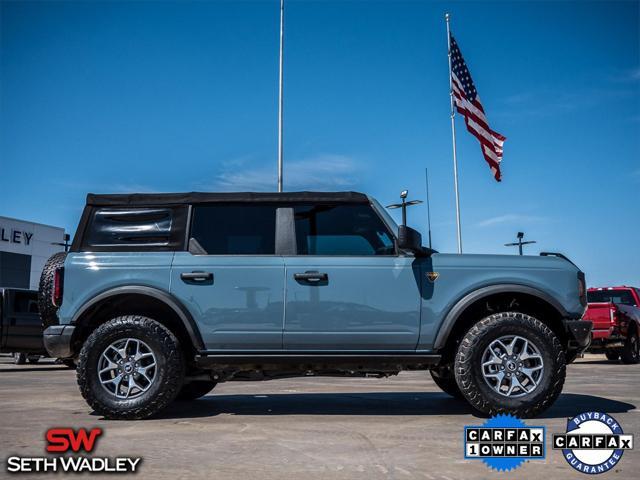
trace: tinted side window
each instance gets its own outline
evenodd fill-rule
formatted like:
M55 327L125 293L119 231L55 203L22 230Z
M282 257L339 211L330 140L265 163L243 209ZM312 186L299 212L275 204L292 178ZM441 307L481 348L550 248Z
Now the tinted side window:
M208 205L194 206L192 224L191 237L196 239L206 252L211 255L268 255L275 254L275 236L276 212L277 206L273 205L251 204L239 205L220 204L222 205Z
M391 255L395 253L394 241L384 224L372 209L368 205L344 204L342 205L301 205L294 207L297 249L298 255Z
M121 208L101 207L94 210L91 217L84 240L84 246L88 248L95 248L99 250L137 247L145 249L151 249L168 250L182 248L184 241L185 207L163 207Z

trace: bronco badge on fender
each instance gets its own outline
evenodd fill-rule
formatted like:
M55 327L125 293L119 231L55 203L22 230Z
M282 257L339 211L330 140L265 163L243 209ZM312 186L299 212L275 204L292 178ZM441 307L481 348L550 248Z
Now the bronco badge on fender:
M429 281L433 283L434 282L438 279L440 274L437 272L427 272L426 275Z

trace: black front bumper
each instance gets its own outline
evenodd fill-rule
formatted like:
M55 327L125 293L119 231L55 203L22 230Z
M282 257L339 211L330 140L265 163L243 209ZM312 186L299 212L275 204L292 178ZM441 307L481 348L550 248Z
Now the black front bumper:
M57 325L46 328L43 335L45 348L51 357L58 358L69 358L73 356L73 353L71 347L72 336L75 329L74 325Z
M581 352L585 350L589 347L591 340L591 331L593 325L591 321L581 320L565 320L564 323L568 337L568 345L569 349Z

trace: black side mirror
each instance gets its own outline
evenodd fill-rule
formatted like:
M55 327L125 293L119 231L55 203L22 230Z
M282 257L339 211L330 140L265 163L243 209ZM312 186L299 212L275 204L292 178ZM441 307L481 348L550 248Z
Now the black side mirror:
M425 251L422 246L422 239L421 234L417 231L405 225L400 225L398 229L398 248L402 250L410 251L417 255L421 254Z

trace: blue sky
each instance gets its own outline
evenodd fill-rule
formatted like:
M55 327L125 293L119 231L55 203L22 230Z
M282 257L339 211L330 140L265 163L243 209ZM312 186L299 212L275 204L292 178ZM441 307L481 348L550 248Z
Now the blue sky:
M475 140L457 119L464 252L511 253L503 244L514 239L518 229L539 243L526 251L563 251L586 271L589 285L640 284L640 10L638 2L287 2L286 16L285 87L285 189L354 189L371 193L383 203L394 202L400 189L409 188L411 197L425 199L424 168L429 166L434 247L448 253L456 249L444 11L452 13L452 28L471 71L493 128L506 136L502 184L494 182ZM87 192L274 190L276 176L278 0L255 2L99 2L2 2L0 9L0 215L65 226L73 234ZM409 222L426 233L426 207L412 208Z

